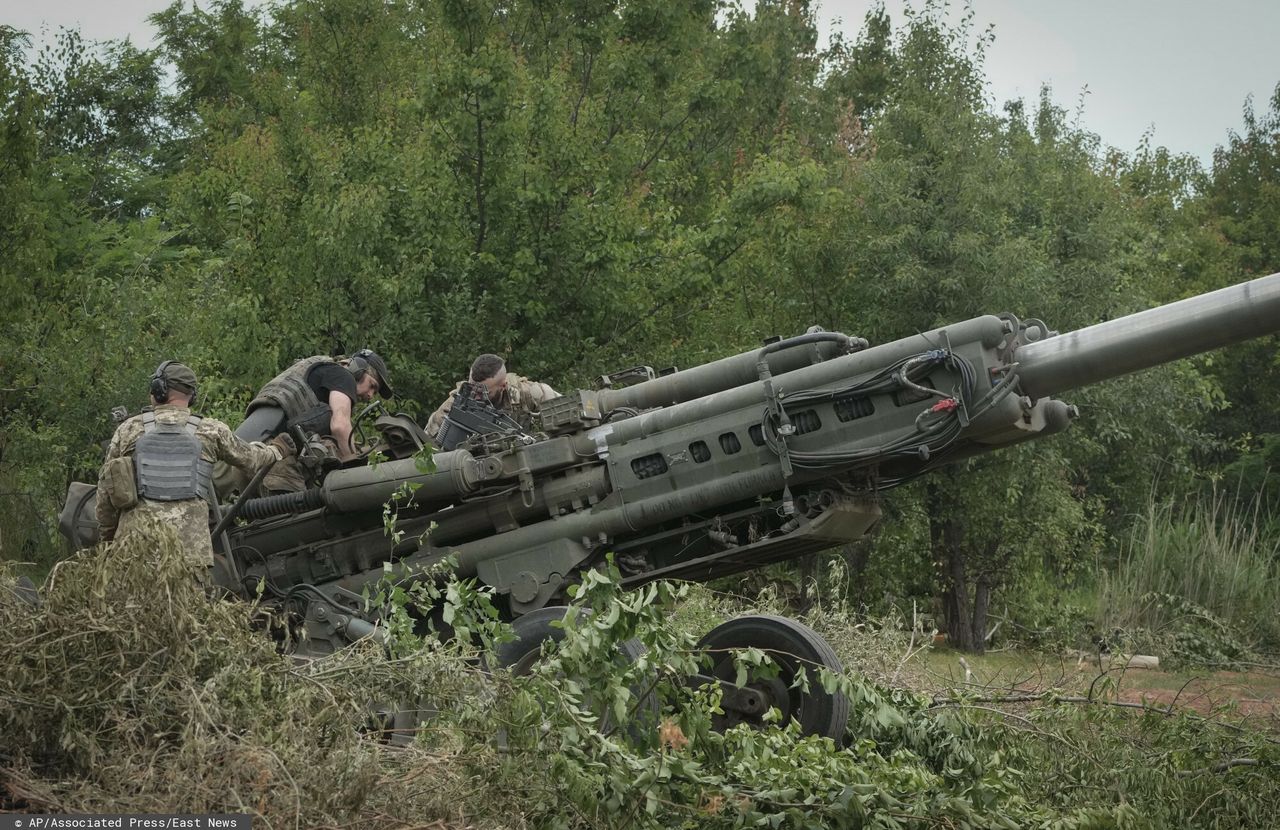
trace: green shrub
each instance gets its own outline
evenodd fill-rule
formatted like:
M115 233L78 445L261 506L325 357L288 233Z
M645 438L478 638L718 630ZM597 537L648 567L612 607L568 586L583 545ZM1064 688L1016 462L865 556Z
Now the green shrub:
M1248 647L1280 648L1280 558L1280 540L1265 534L1257 501L1249 505L1213 493L1184 505L1150 500L1146 514L1138 519L1115 571L1100 575L1097 624L1104 630L1147 630L1157 634L1185 629L1200 619L1207 631L1225 626ZM1200 609L1191 615L1187 608Z

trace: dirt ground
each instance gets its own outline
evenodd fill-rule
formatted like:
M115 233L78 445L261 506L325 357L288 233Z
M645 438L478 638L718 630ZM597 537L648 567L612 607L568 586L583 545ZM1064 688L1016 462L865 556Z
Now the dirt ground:
M1280 676L1258 672L1217 671L1191 675L1130 669L1126 674L1127 683L1119 689L1118 699L1130 702L1142 702L1152 705L1188 708L1203 714L1222 711L1235 712L1242 718L1270 722L1273 728L1280 729Z
M1051 656L1012 651L973 656L942 648L921 655L915 668L922 686L936 692L963 687L973 692L985 690L993 694L1033 694L1052 689L1079 695L1103 695L1114 701L1163 708L1171 707L1248 723L1253 727L1280 733L1280 658L1273 664L1261 664L1246 671L1218 670L1207 668L1172 671L1162 669L1130 668L1124 656L1074 655Z

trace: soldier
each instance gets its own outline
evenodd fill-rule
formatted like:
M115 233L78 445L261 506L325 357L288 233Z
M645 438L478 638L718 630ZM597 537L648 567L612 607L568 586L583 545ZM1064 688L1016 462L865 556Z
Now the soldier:
M487 390L490 403L516 420L526 429L532 429L533 418L542 403L553 398L559 397L559 393L546 384L529 380L508 372L503 358L494 354L481 354L473 363L470 372L471 382L482 384ZM460 390L464 382L460 381L449 396L430 417L425 428L426 434L434 440L439 437L445 418L452 408L453 394Z
M198 582L208 588L213 554L210 535L211 472L213 463L220 460L251 472L293 453L293 442L285 435L268 444L243 442L223 422L193 414L189 409L197 395L197 378L191 368L170 359L160 364L151 378L150 393L152 407L120 424L111 440L97 486L97 515L102 540L108 541L138 529L145 521L160 522L175 528Z
M246 415L265 405L283 409L287 426L301 426L305 431L323 436L337 460L346 461L356 456L353 440L353 413L356 402L369 402L376 394L389 399L393 394L385 362L373 351L366 349L354 353L349 359L337 360L328 356L314 356L297 361L266 384L248 406ZM263 490L274 493L302 491L306 486L306 478L295 457L277 464L263 480ZM218 470L217 479L220 493L244 483Z

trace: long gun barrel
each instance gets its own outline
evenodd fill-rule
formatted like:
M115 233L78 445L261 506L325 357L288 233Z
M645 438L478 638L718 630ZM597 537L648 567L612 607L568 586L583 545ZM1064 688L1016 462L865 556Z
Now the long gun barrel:
M1257 279L1022 346L1017 351L1022 391L1033 398L1051 395L1274 332L1280 327L1280 273Z
M603 391L597 398L602 413L608 413L624 407L642 409L673 405L757 380L758 350L753 350L621 389ZM849 352L866 348L868 341L836 332L812 331L788 341L767 357L771 374L780 375Z

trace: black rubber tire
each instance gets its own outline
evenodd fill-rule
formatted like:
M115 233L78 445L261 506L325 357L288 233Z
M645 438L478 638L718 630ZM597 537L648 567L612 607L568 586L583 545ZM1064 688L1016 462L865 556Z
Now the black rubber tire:
M843 671L842 664L828 643L818 634L800 622L781 616L760 614L741 617L721 624L702 637L697 646L709 653L711 664L710 675L733 683L736 676L732 651L754 647L765 652L779 665L778 681L748 677L746 685L756 687L769 696L784 716L796 720L805 734L827 737L840 744L843 739L849 718L850 702L843 693L827 693L819 682L816 669L823 667L836 672ZM760 718L736 718L728 711L725 716L719 716L717 726L728 727L740 721L762 726ZM790 687L801 667L806 668L809 679L809 692Z
M553 627L552 623L561 622L569 610L567 606L546 606L514 619L512 626L516 639L499 645L496 650L497 665L509 669L517 676L526 674L541 651L544 641L559 642L565 637L563 627Z
M565 633L563 627L551 625L564 619L570 609L566 606L547 606L517 618L511 625L517 639L499 645L496 650L497 666L511 670L516 677L527 673L540 655L543 643L547 641L558 643L564 639ZM636 701L633 705L635 720L625 730L638 742L644 742L657 725L660 712L660 703L652 689L632 687L632 694ZM619 659L632 664L644 654L645 648L636 640L628 640L618 644ZM610 729L611 714L602 714L601 731L608 733Z

